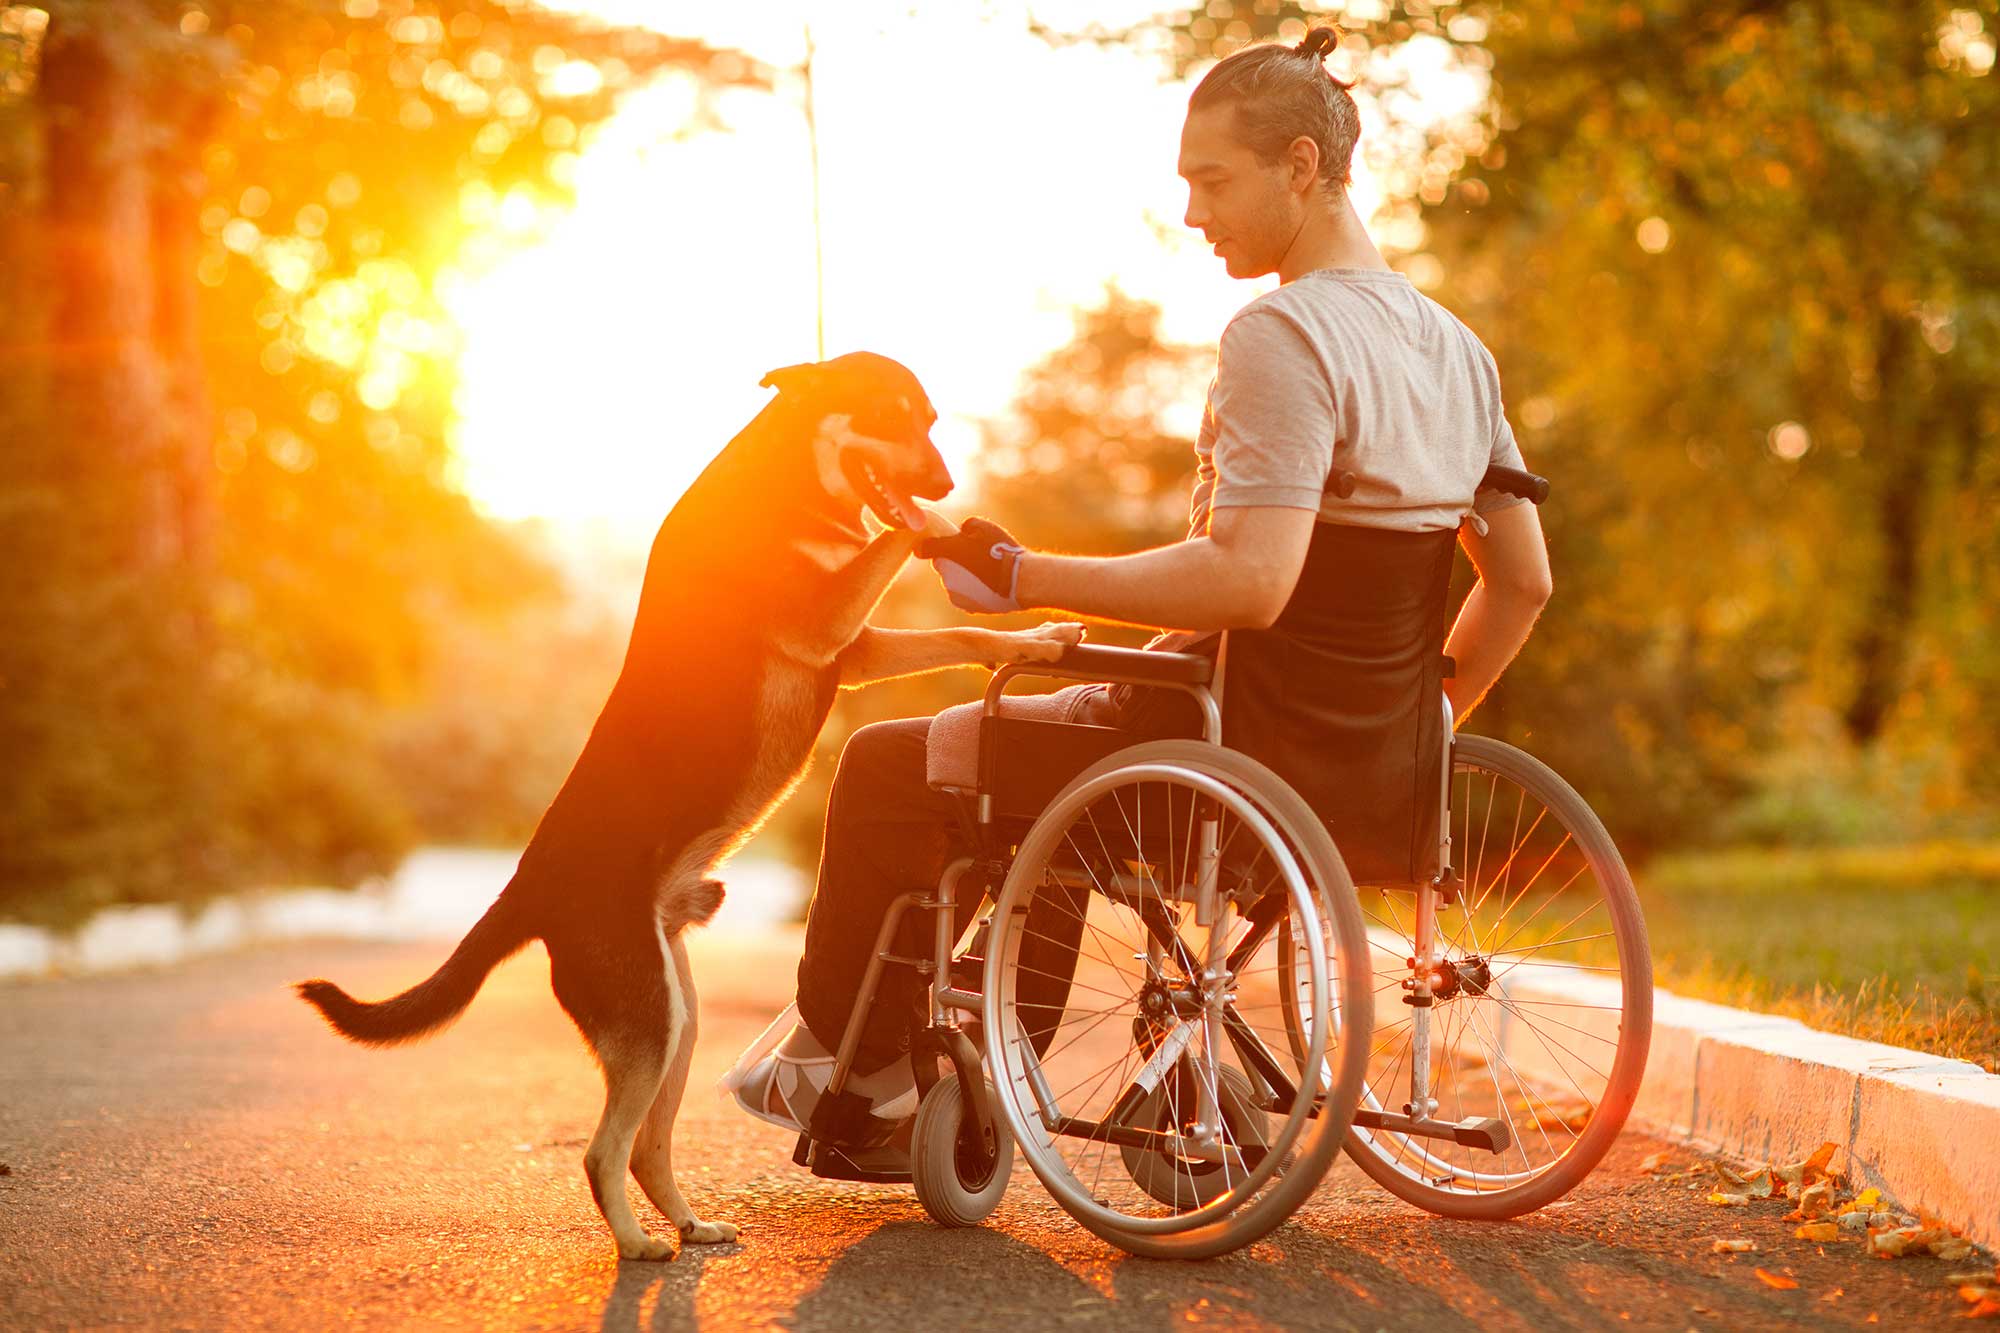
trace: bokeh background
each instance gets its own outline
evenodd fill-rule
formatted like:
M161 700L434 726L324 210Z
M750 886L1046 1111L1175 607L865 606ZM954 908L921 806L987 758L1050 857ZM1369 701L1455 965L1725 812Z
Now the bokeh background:
M717 5L663 0L50 0L0 6L0 918L63 927L115 903L191 903L261 885L366 883L426 844L519 845L564 776L617 669L651 527L761 401L768 368L863 346L905 360L929 385L960 488L948 509L991 514L1035 546L1110 554L1183 536L1194 430L1223 322L1273 282L1233 283L1181 220L1175 139L1191 84L1228 50L1335 20L1365 118L1355 195L1389 258L1493 347L1525 457L1555 485L1545 512L1557 593L1529 646L1471 724L1546 758L1593 802L1637 868L1667 983L1996 1063L2000 1026L2000 641L1993 575L2000 550L2000 4L1927 0L1358 0L1324 9L1257 0L1166 10L1139 0ZM973 698L984 678L968 670L843 696L810 779L747 855L812 869L833 756L855 726ZM896 585L878 620L909 626L958 620L921 566Z

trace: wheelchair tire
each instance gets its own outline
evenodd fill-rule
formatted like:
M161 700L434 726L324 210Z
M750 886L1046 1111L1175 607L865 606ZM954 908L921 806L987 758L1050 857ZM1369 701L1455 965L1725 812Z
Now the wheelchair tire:
M1178 1162L1161 1154L1125 1144L1119 1149L1126 1172L1149 1196L1177 1211L1188 1211L1212 1201L1229 1185L1226 1173L1212 1163ZM1238 1143L1259 1143L1269 1141L1269 1114L1255 1104L1256 1093L1245 1076L1235 1068L1226 1067L1218 1070L1219 1081L1227 1086L1228 1099L1224 1104L1224 1116L1230 1139ZM1163 1128L1172 1117L1165 1087L1154 1091L1134 1116L1141 1123Z
M1463 734L1453 740L1453 858L1464 877L1452 903L1437 908L1440 971L1450 994L1434 1005L1432 1093L1442 1120L1493 1118L1506 1124L1512 1144L1500 1153L1378 1129L1352 1131L1345 1150L1367 1174L1400 1199L1451 1219L1494 1220L1519 1216L1564 1196L1593 1170L1619 1134L1637 1095L1649 1048L1653 998L1650 949L1640 904L1621 856L1602 823L1574 789L1538 759L1495 739ZM1397 1077L1411 1051L1415 1009L1394 1003L1370 1042L1375 1051L1362 1108L1397 1112L1410 1093ZM1395 985L1414 954L1408 893L1366 891L1361 899L1371 923L1370 965Z
M923 1096L911 1131L912 1182L923 1209L941 1226L956 1228L977 1225L990 1215L1005 1192L1013 1160L1013 1141L1004 1123L998 1125L994 1155L989 1159L979 1144L969 1142L963 1090L955 1073L942 1078Z
M1057 794L1024 836L996 906L985 980L986 1052L1001 1108L1030 1165L1056 1202L1096 1235L1134 1254L1165 1258L1205 1258L1250 1244L1281 1224L1315 1189L1343 1141L1363 1083L1373 1000L1365 930L1346 869L1319 819L1282 779L1249 757L1198 741L1156 741L1128 747L1088 768ZM1219 1188L1186 1209L1179 1191L1147 1191L1122 1171L1121 1148L1135 1143L1164 1160L1187 1161L1200 1153L1150 1144L1136 1112L1164 1068L1182 1058L1222 1072L1232 1058L1269 1117L1268 1142L1242 1149L1223 1141L1220 1160L1234 1164ZM1262 951L1291 922L1310 924L1319 964L1309 990L1328 998L1318 1052L1292 1049L1276 995L1277 969L1261 967ZM1044 921L1075 920L1072 966L1060 1002L1017 993L1017 964L1038 911ZM1249 909L1219 942L1196 918L1187 875L1195 862L1217 865ZM1212 862L1172 850L1184 837L1173 816L1187 809L1187 846L1200 809L1231 830ZM1215 1035L1199 992L1213 959L1227 954L1226 1013ZM1103 1082L1087 1087L1091 1069L1109 1052ZM1102 821L1129 808L1124 835ZM1051 1065L1082 1043L1069 1071ZM1176 1127L1193 1119L1184 1108L1167 1117ZM1068 831L1091 824L1081 843ZM1143 972L1120 959L1145 960Z

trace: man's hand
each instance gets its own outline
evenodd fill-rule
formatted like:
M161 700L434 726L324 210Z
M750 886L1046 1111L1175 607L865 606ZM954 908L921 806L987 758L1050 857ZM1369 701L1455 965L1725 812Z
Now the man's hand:
M1053 662L1082 641L1085 635L1085 625L1074 622L1047 622L1035 628L1013 631L992 631L993 648L985 664L992 667L1032 662Z
M1019 560L1025 548L996 523L975 516L968 519L949 537L927 537L915 547L916 555L932 561L954 605L965 611L993 614L1021 610L1017 597Z

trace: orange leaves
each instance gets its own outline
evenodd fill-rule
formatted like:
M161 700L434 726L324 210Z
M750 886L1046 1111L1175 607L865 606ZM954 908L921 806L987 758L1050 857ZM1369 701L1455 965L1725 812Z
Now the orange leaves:
M1772 1273L1760 1267L1754 1270L1755 1276L1761 1281L1772 1288L1782 1290L1796 1289L1799 1285L1796 1279L1788 1276Z
M1838 1143L1826 1141L1806 1159L1792 1165L1771 1167L1770 1171L1774 1180L1781 1182L1788 1197L1796 1194L1806 1186L1829 1175L1827 1167L1838 1148Z

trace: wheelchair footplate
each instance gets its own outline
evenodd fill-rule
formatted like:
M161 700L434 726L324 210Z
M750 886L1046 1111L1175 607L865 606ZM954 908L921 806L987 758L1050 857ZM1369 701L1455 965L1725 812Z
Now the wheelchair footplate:
M869 1098L844 1090L839 1094L822 1097L814 1109L809 1130L799 1136L793 1155L794 1162L821 1178L878 1183L911 1183L909 1121L892 1124L872 1115Z

